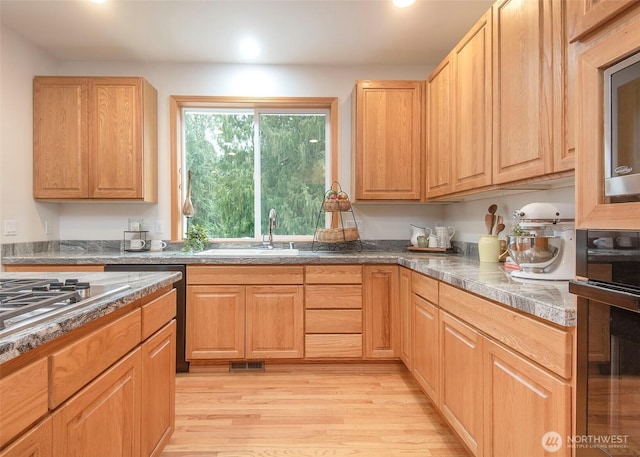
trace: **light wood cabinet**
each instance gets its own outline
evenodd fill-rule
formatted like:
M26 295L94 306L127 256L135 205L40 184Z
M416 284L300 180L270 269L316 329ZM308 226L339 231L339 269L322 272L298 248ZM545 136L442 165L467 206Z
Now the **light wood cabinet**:
M34 198L57 200L80 199L116 199L152 202L157 202L157 92L144 78L130 77L34 77Z
M554 152L564 150L564 117L562 113L564 99L563 95L565 59L563 25L564 3L552 0L534 1L500 0L493 5L493 120L494 130L493 153L493 182L497 184L512 182L546 175L553 172Z
M54 435L52 456L57 457L80 457L92 455L107 455L127 457L138 457L140 452L141 390L141 366L140 349L136 349L113 366L87 386L52 415Z
M411 283L412 271L405 267L399 267L399 307L400 333L399 337L400 341L400 358L408 369L412 371L413 365L412 361L413 345L413 309Z
M484 341L484 411L485 423L484 456L520 456L541 457L549 455L542 446L544 435L549 432L557 432L562 439L562 444L558 448L549 451L558 456L571 456L571 448L564 443L565 437L570 436L571 424L571 384L559 380L520 356L489 341Z
M575 41L596 30L601 26L615 17L623 13L629 8L640 4L640 0L574 0L567 3L571 10L568 19L569 35L570 41Z
M28 432L1 452L0 457L48 457L52 455L53 435L51 418L47 417L46 419L34 427Z
M363 283L364 299L363 309L364 313L365 346L364 355L366 359L389 358L395 358L398 354L399 331L398 290L398 267L394 265L365 265L363 269L364 275Z
M439 309L433 304L416 294L412 294L413 322L413 368L412 373L424 391L431 399L435 405L440 405L440 381L441 377L440 370Z
M455 152L454 145L453 130L454 108L453 65L452 61L453 55L449 54L428 77L426 86L427 102L426 151L425 149L426 165L425 175L426 181L426 198L432 198L452 193L452 156Z
M175 357L176 345L176 321L172 320L166 326L157 332L142 344L141 349L142 391L141 395L142 409L144 417L141 423L141 456L159 456L173 432L175 419L175 381L176 361Z
M453 140L451 173L452 191L457 192L481 188L492 184L492 137L491 133L492 119L492 75L491 64L492 28L491 9L471 29L453 50L453 120Z
M191 361L225 359L237 359L303 358L304 354L304 316L303 267L273 266L188 266L186 336L186 358Z
M241 359L245 357L245 286L187 286L186 338L186 360L209 359Z
M279 285L277 286L247 286L246 299L246 357L252 359L289 358L302 358L304 354L304 300L303 285L293 285L285 286Z
M310 359L326 358L331 359L352 358L361 359L363 354L362 334L363 330L362 293L362 265L310 265L305 267L305 358Z
M355 164L354 168L355 200L420 200L422 196L422 167L423 81L357 81L353 96L354 100L354 143Z
M476 457L483 456L483 395L482 382L483 338L478 332L466 324L445 312L440 312L440 344L442 367L441 412L458 434L461 439Z

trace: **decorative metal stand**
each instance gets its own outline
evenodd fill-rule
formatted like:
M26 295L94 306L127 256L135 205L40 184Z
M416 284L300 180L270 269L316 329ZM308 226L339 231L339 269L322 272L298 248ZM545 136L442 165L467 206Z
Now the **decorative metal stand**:
M362 252L362 244L351 204L347 194L343 192L339 183L335 181L329 190L324 193L323 200L319 210L316 225L312 247L312 251L316 252L322 249L330 251L337 251L354 250L358 252ZM332 216L332 228L325 228L325 216L329 212ZM348 221L353 221L353 227L345 227L345 214Z
M148 231L124 231L123 236L123 250L127 252L136 252L149 251L151 242L147 238ZM142 240L144 242L144 246L141 248L131 248L131 241L136 239Z

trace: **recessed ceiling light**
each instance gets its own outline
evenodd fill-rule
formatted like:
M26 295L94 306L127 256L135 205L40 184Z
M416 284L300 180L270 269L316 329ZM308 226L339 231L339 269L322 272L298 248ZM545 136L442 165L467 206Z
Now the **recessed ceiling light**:
M409 6L415 3L415 0L393 0L393 5L400 8L404 8Z
M244 38L240 43L240 50L241 54L244 58L251 59L256 58L260 51L260 48L256 40L249 38Z
M108 0L90 0L90 2L99 4L104 3Z

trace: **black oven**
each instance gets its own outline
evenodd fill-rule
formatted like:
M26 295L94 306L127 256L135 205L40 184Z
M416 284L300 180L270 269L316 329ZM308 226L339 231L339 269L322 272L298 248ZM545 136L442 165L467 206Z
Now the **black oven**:
M577 337L576 434L569 438L569 445L575 447L577 457L606 456L640 456L640 231L577 230L576 235L576 280L570 281L569 291L577 295Z

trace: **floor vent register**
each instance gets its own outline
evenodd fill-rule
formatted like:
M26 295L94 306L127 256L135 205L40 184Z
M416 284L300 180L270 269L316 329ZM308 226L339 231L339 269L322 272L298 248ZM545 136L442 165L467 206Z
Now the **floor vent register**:
M229 365L229 372L246 371L264 371L264 361L256 361L244 362L232 361Z

